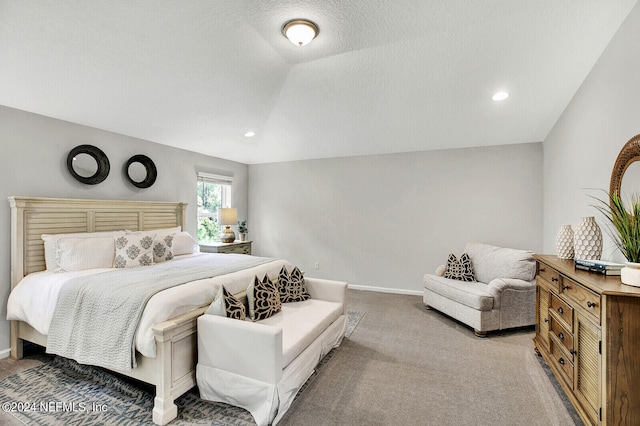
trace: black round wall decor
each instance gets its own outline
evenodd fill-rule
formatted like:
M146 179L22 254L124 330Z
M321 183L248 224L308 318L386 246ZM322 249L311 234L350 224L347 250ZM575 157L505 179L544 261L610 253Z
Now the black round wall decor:
M127 162L125 166L125 173L130 183L139 188L148 188L153 185L157 177L157 170L155 164L149 157L140 154L132 156ZM131 167L133 164L135 167L135 163L140 163L145 169L144 177L132 176Z
M67 168L70 173L75 179L84 184L93 185L103 182L107 177L110 171L110 164L108 158L104 152L95 146L89 145L79 145L72 149L67 156Z

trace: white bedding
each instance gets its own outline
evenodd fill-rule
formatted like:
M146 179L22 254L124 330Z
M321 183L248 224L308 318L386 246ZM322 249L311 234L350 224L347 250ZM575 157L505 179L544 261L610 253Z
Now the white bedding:
M152 327L156 324L211 303L221 284L232 294L245 290L254 276L263 277L265 273L273 276L278 274L283 264L290 268L289 262L282 260L274 261L244 270L216 277L194 281L159 292L150 299L142 315L136 336L135 347L143 356L156 358L156 347ZM7 309L7 319L25 321L41 334L47 335L60 290L69 279L81 276L96 274L110 270L106 267L90 270L60 273L45 271L29 274L14 288L9 297ZM244 256L246 255L228 254L197 253L187 256L211 256L212 261L222 263L227 256Z

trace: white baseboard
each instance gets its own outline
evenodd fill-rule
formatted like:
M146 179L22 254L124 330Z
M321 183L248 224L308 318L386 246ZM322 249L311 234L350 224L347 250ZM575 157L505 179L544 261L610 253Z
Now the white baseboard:
M423 296L423 291L414 290L410 290L390 288L367 286L348 284L348 289L367 291L372 291L377 292L397 294L414 295Z
M2 350L0 352L0 359L4 359L9 357L11 353L11 349L9 347L8 349Z

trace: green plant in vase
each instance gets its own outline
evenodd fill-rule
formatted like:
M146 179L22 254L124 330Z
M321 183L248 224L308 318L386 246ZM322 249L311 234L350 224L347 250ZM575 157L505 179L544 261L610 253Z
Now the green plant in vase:
M242 221L238 221L238 230L240 241L245 241L248 232L247 224L246 220Z
M617 191L607 195L609 196L607 201L593 197L599 202L595 207L601 212L608 222L610 226L615 232L610 231L609 233L616 246L627 260L627 265L621 270L621 279L623 283L636 286L640 286L640 195L634 193L630 198L629 206L627 208Z

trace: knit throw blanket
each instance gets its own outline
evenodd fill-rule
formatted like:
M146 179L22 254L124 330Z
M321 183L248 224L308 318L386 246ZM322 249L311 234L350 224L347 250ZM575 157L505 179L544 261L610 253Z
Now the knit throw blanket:
M118 269L94 275L74 278L66 283L60 293L49 330L46 352L73 359L80 363L103 367L117 370L128 371L136 367L134 339L138 324L147 303L153 295L163 290L192 281L231 273L273 261L274 259L251 256L233 255L201 255L157 264L149 267L142 267Z

